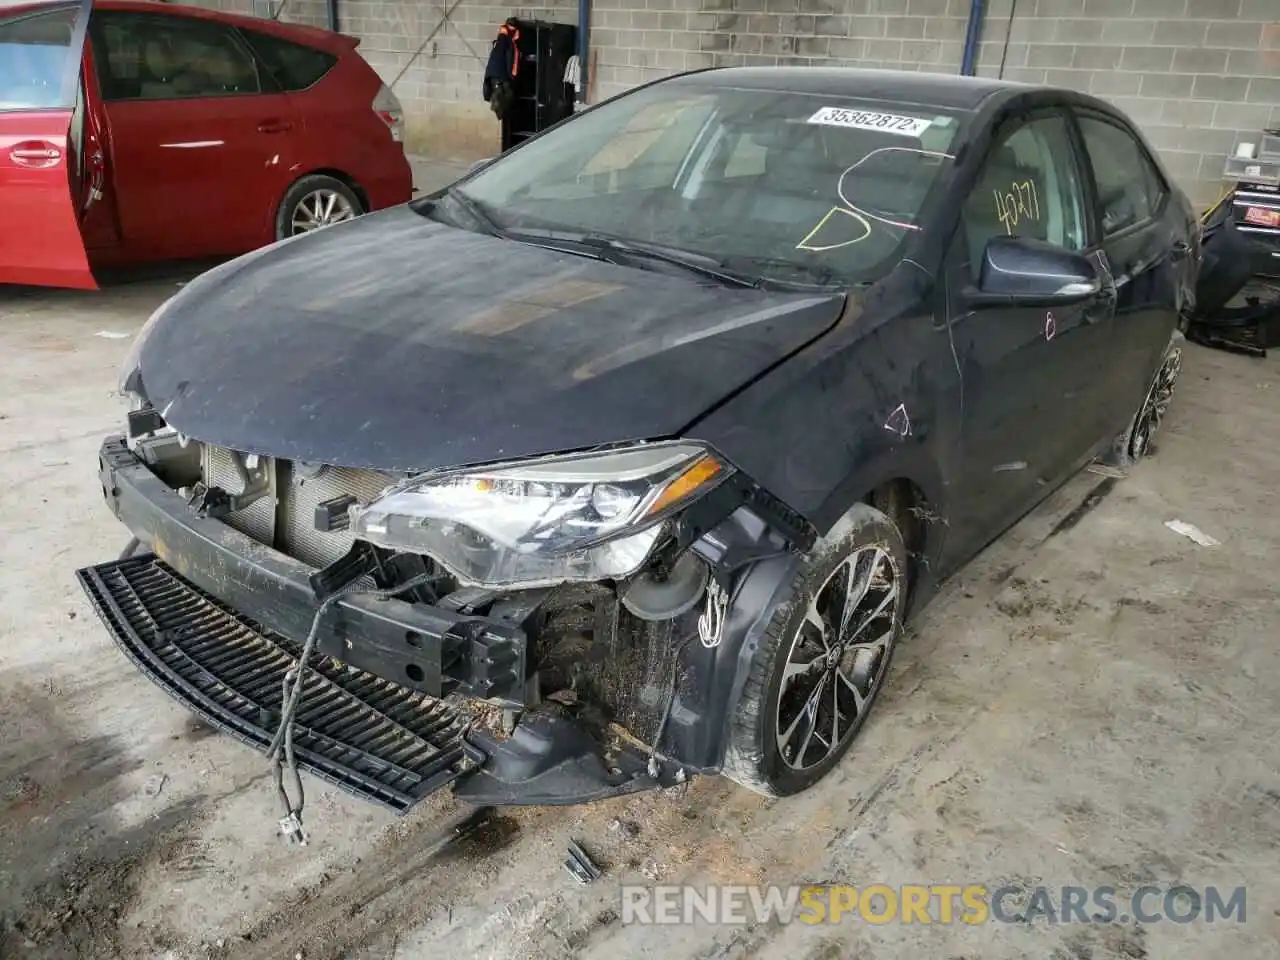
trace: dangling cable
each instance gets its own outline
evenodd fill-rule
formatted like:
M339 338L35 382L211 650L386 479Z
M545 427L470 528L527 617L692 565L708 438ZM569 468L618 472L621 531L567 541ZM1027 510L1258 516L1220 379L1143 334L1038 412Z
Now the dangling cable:
M357 581L353 581L325 599L317 609L296 665L286 673L282 681L281 715L279 724L268 750L276 785L285 813L279 822L280 830L289 840L305 845L306 839L302 827L302 818L305 796L294 748L294 721L302 696L307 665L317 641L321 621L330 608L343 598L356 593L376 599L387 599L427 582L436 575L425 571L394 587L371 590L360 589ZM288 767L297 800L293 802L284 784L284 769Z
M1009 16L1006 26L1006 30L998 73L998 78L1002 80L1005 70L1010 42L1012 28L1017 10L1018 0L1012 0Z

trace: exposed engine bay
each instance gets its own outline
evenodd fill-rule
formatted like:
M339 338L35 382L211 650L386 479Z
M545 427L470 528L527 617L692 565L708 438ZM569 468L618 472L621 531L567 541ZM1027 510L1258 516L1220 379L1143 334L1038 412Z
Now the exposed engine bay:
M768 559L788 565L813 537L803 521L710 455L678 451L693 467L682 462L665 490L678 485L680 476L711 477L716 481L645 534L643 564L625 575L590 581L562 579L527 588L468 582L458 569L467 561L451 556L448 566L428 554L391 548L359 535L380 506L421 479L250 455L184 438L146 406L130 415L130 437L109 439L103 448L104 493L122 499L122 476L140 469L167 489L169 516L185 515L182 524L243 534L236 549L247 565L261 560L249 542L304 564L312 603L290 613L285 652L302 663L284 673L282 693L253 691L275 704L258 725L268 731L272 722L289 733L288 751L273 740L273 754L285 754L294 771L292 736L305 719L304 733L315 733L324 718L307 701L317 695L300 676L311 664L319 681L338 683L344 671L447 705L448 726L463 747L451 774L430 787L456 781L454 790L478 802L572 802L684 781L719 767L720 734L736 682L736 649L729 659L719 649L731 626L725 621L739 571ZM163 562L165 576L188 578L259 630L258 610L244 609L239 597L284 616L271 604L271 589L230 587L237 575L186 553L169 531L131 528ZM455 524L447 529L459 552L477 558L475 571L494 566L489 543ZM353 620L346 604L367 599L386 616ZM609 510L624 494L594 486L597 512ZM396 610L429 617L427 626L399 619ZM105 595L115 571L103 570L96 594ZM762 609L776 589L774 574L761 594ZM168 690L191 707L194 699L169 683ZM111 599L97 596L85 583L101 614ZM295 614L315 615L308 634ZM300 819L281 828L301 837ZM205 672L218 673L221 661L210 661ZM129 654L157 679L135 651Z
M389 589L412 578L427 578L401 595L403 599L521 623L533 641L524 656L529 683L513 668L509 675L494 677L486 698L511 712L549 700L600 710L647 741L653 736L672 673L674 645L690 611L703 599L709 579L707 564L691 552L674 559L674 540L656 554L646 570L621 587L606 583L568 584L509 592L465 584L430 558L357 543L350 529L349 508L366 506L402 478L375 471L306 464L246 455L219 447L190 442L186 448L198 451L199 475L183 474L177 458L164 462L167 478L195 512L220 520L265 545L349 581L331 583L336 590L352 583L370 589ZM425 671L413 662L413 649L407 644L403 665L380 664L377 672L407 686L422 685ZM182 458L187 468L195 458Z

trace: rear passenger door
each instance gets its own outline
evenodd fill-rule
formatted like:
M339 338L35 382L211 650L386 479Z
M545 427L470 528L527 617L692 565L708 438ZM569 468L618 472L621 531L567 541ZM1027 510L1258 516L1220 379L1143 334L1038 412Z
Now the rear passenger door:
M149 257L187 257L239 253L272 240L271 223L275 207L293 177L289 133L294 124L290 102L234 29L211 19L177 14L97 11L90 30L110 132L112 172L124 241L132 250Z
M1121 121L1101 113L1077 110L1077 119L1090 162L1097 220L1105 256L1116 286L1117 299L1110 427L1119 432L1142 400L1147 383L1178 320L1180 279L1189 251L1177 210L1171 209L1174 194L1139 138Z

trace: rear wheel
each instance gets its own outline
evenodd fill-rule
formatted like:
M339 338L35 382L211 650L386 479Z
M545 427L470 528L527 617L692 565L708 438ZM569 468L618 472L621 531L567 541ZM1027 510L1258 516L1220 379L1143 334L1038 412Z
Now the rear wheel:
M349 186L336 178L325 175L310 175L302 178L291 186L282 199L276 220L276 239L280 240L306 233L337 223L353 219L366 212L359 198Z
M1129 467L1152 451L1154 439L1167 412L1181 369L1182 354L1185 338L1180 332L1175 332L1167 346L1160 365L1148 386L1143 401L1126 432L1116 439L1112 457L1120 466Z
M907 592L907 553L898 527L888 516L867 504L858 504L807 554L796 574L789 597L779 604L754 655L748 679L731 727L723 774L765 796L782 796L797 793L817 782L839 762L861 728L883 684L901 630Z

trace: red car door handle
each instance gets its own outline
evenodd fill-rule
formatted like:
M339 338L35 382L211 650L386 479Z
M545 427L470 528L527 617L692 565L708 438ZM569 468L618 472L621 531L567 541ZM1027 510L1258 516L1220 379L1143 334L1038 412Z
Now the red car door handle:
M62 158L62 150L53 144L44 142L24 142L13 147L9 152L9 156L15 165L34 168L45 168L55 166Z
M257 128L259 132L266 133L279 133L288 131L292 126L291 122L280 120L266 120L259 123Z

